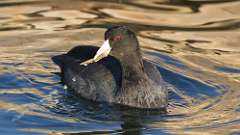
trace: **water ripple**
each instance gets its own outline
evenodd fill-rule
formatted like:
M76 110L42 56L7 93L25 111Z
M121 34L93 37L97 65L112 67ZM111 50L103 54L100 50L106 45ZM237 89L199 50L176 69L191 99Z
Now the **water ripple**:
M0 2L0 117L0 130L2 134L23 134L28 135L48 134L52 135L59 134L151 134L230 134L235 135L239 134L240 117L240 95L239 91L240 85L240 50L239 41L240 33L239 29L240 23L239 9L240 4L238 0L161 0L137 1L113 0L103 2L99 0L80 1L72 0L5 0ZM169 105L167 110L145 110L101 103L97 103L80 98L65 90L58 75L59 69L49 60L52 56L63 53L77 45L94 45L99 46L102 42L104 30L113 25L127 25L136 32L142 49L144 58L157 66L164 80L169 83Z

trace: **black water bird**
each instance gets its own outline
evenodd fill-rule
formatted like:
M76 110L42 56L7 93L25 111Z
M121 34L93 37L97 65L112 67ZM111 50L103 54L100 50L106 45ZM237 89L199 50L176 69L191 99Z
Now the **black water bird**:
M108 29L105 33L105 40L103 44L100 48L92 46L78 46L74 48L67 53L53 57L52 60L60 67L61 71L62 79L66 86L80 96L90 100L125 105L140 108L166 108L168 101L168 93L166 85L155 65L143 59L140 50L139 44L136 35L128 28L124 26L116 26Z

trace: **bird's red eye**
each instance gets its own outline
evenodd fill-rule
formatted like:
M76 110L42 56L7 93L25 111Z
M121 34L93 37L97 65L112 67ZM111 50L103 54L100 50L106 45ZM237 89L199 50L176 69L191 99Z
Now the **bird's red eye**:
M113 40L114 41L119 41L123 39L122 35L118 35L114 37Z

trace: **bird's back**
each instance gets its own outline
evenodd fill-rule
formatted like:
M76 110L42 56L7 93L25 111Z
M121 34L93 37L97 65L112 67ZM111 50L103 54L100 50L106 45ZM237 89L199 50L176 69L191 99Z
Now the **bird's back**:
M117 60L112 57L107 57L96 63L92 63L87 66L80 65L80 63L93 57L99 47L85 46L78 46L71 50L66 54L59 55L52 58L55 63L59 66L61 70L61 74L63 83L67 85L68 88L76 93L82 97L95 101L102 101L113 102L115 94L120 87L121 83L121 67Z

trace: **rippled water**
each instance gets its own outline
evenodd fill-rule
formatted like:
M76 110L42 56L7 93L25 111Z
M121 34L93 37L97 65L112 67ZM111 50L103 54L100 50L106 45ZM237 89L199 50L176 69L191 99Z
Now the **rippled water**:
M0 128L1 134L49 134L53 135L58 134L127 134L131 135L138 134L208 134L227 134L236 135L240 134L240 14L239 10L240 4L239 0L137 0L133 1L121 0L110 0L105 2L98 0L83 1L79 0L0 0ZM176 88L170 91L170 102L166 113L153 110L141 110L98 104L75 97L65 91L57 74L59 70L50 59L52 56L63 53L77 45L100 45L103 39L103 33L106 27L117 24L126 25L134 29L137 34L146 59L156 64L164 79Z

